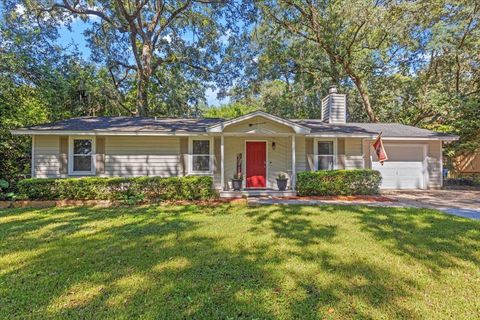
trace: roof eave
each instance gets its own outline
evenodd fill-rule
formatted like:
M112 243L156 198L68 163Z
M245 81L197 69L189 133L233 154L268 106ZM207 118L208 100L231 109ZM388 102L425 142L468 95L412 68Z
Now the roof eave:
M455 141L459 140L459 136L432 136L428 137L416 136L394 137L386 137L382 136L383 141L384 140L421 140L448 141Z
M206 131L212 133L219 133L223 132L226 127L242 121L250 119L256 116L261 116L281 124L288 126L292 128L296 134L307 134L311 132L310 128L298 124L289 120L278 117L262 111L256 111L233 119L232 119L207 127Z
M180 136L203 135L209 135L205 132L191 132L187 131L177 132L142 131L124 131L102 130L76 131L78 130L43 130L21 129L16 130L12 130L10 131L12 135L26 135L30 136L35 135L49 135L62 136L66 135L103 136L112 136L110 135L119 136Z
M382 140L389 140L393 141L398 140L398 141L413 140L428 140L439 141L437 140L446 141L456 141L460 138L457 136L431 136L427 137L423 136L398 136L392 137L386 136L382 136ZM379 134L366 134L344 133L311 133L306 135L306 137L318 137L335 138L333 137L340 138L354 138L373 139L377 138Z

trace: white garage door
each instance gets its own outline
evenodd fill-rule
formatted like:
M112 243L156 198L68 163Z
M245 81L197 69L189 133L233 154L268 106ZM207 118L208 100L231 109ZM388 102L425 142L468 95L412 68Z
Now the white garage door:
M424 166L425 154L424 145L399 145L385 144L385 149L388 156L389 160L384 162L383 166L376 160L376 156L372 147L372 169L380 171L382 175L382 180L381 189L426 189L426 171Z

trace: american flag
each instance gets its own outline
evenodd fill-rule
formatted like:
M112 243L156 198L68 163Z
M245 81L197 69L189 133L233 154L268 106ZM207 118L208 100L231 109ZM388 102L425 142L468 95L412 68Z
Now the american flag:
M380 132L377 138L373 144L377 158L381 165L383 166L384 161L388 160L388 157L384 148L383 143L381 138L382 132Z

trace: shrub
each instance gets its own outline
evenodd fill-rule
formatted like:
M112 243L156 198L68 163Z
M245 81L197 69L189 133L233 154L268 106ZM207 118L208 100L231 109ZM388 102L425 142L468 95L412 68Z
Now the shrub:
M445 184L447 186L469 186L476 187L480 186L480 177L474 176L463 176L465 177L450 178L446 179Z
M379 187L381 180L381 173L375 170L363 169L358 169L354 170L322 170L314 172L302 172L297 175L297 182L296 186L298 194L302 196L346 195L364 195L377 194L379 191Z
M123 200L129 202L140 202L144 200L156 201L165 200L198 200L212 198L214 195L212 178L208 177L191 176L189 177L172 177L168 178L156 177L120 178L106 178L94 177L55 179L50 178L46 179L40 179L36 178L23 180L18 183L18 188L20 193L25 195L25 198L33 200Z

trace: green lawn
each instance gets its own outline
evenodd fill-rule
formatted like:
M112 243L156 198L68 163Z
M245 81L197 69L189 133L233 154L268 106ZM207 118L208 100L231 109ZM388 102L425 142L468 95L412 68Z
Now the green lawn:
M455 217L428 210L391 208L278 206L250 207L240 204L226 204L213 207L187 206L169 206L129 207L101 209L92 208L20 209L0 211L0 319L46 318L111 319L155 318L286 319L311 318L315 319L388 318L472 319L480 317L480 222Z

